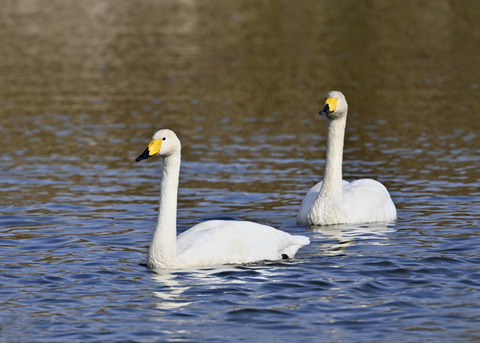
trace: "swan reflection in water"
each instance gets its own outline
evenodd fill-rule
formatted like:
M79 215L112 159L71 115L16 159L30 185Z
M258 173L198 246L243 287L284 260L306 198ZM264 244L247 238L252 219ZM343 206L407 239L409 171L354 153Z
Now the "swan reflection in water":
M153 294L159 300L156 304L156 308L164 310L181 308L189 305L198 300L198 294L192 288L201 286L203 293L219 292L223 293L231 291L236 293L241 292L243 288L241 285L251 284L253 282L269 282L273 279L284 276L289 272L278 268L271 268L275 265L294 264L301 262L293 262L268 262L240 265L223 265L215 267L202 269L160 270L152 274L153 280L159 284L158 290L154 291Z
M225 281L222 276L224 272L235 272L235 266L230 266L226 265L215 268L199 269L165 270L160 270L152 274L152 279L161 285L161 290L153 292L153 295L161 300L155 305L159 309L170 309L183 307L191 304L192 300L187 293L192 287L200 284L204 287L211 287L219 284ZM241 280L234 280L230 283L245 283Z
M344 254L344 249L362 241L367 242L371 245L388 245L390 240L389 238L389 234L395 231L395 224L377 223L370 223L368 224L345 224L322 226L310 226L309 230L317 235L310 236L315 240L330 239L336 241L332 243L325 243L330 247L327 249L322 249L322 254L333 255Z
M162 301L156 302L156 308L165 310L179 308L189 305L191 303L188 298L189 297L182 295L190 289L190 285L183 285L179 280L179 274L165 270L163 272L157 273L152 274L152 279L162 285L161 291L154 291L153 294L155 297L160 299Z

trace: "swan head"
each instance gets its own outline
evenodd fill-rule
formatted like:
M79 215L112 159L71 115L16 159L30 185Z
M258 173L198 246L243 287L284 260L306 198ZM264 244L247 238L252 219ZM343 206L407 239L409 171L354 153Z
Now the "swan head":
M343 117L347 114L348 105L345 96L341 92L337 91L330 91L326 96L325 105L323 109L318 113L322 115L326 115L330 119L337 119Z
M146 159L155 155L159 155L165 157L171 155L180 151L181 144L178 138L174 132L168 129L161 129L154 134L151 141L148 145L144 152L135 159L136 162Z

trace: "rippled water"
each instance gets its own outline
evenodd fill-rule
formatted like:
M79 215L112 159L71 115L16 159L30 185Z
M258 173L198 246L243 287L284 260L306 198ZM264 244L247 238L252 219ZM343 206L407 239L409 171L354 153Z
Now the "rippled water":
M61 1L19 1L2 3L0 81L1 154L0 159L0 342L181 341L295 341L360 342L385 341L459 342L480 340L480 186L478 137L480 132L480 70L477 63L480 5L466 1L405 2L402 6L380 1L361 2L285 1L200 2L184 1L112 1L78 2L69 7ZM134 163L155 130L165 126L176 131L183 143L178 218L180 231L209 218L249 219L311 238L293 261L152 273L143 264L156 219L161 161L157 159ZM387 185L398 208L398 222L385 224L307 228L295 224L295 214L307 189L322 177L326 122L317 115L326 92L334 88L344 91L350 104L344 158L344 179L372 177Z

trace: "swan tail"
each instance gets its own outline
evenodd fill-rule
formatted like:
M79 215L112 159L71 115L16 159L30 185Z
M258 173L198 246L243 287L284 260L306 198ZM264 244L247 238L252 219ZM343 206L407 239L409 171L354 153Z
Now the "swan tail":
M292 244L291 244L282 251L281 254L282 259L287 259L294 258L295 255L300 248L310 243L310 239L309 238L305 236L295 235L296 236L292 236L293 240Z
M299 235L294 235L296 236L293 236L298 243L296 244L300 245L300 247L307 245L310 243L310 239L308 237Z

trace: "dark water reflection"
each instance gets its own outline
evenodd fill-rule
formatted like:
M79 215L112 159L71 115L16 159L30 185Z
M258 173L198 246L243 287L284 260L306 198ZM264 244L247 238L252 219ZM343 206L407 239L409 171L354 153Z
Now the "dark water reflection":
M235 1L87 1L71 3L22 0L2 3L0 17L0 148L0 248L1 338L6 341L203 341L274 340L327 341L465 341L478 339L480 274L478 248L480 242L479 105L480 5L471 1L409 1L400 3L379 1ZM133 163L155 130L164 126L173 129L181 137L183 158L179 203L179 230L210 218L248 219L272 225L293 233L309 235L312 241L294 261L278 264L221 267L198 271L176 271L152 274L142 265L155 221L160 162ZM295 213L306 190L322 177L326 124L317 114L326 91L337 88L346 94L350 108L344 154L344 179L372 177L386 184L398 208L399 220L394 224L305 229L295 224Z

